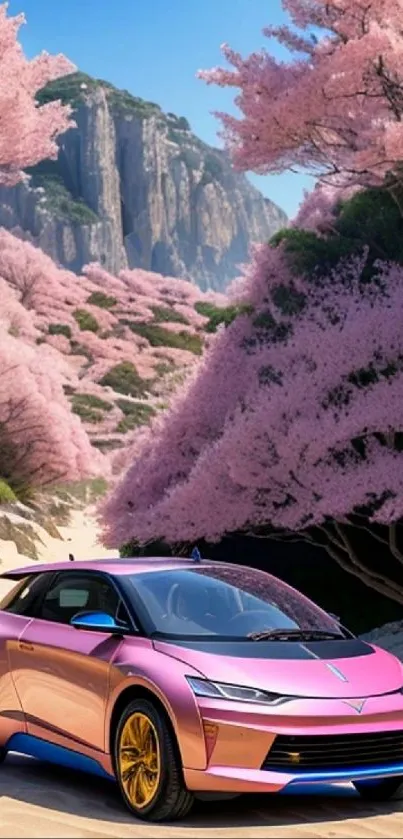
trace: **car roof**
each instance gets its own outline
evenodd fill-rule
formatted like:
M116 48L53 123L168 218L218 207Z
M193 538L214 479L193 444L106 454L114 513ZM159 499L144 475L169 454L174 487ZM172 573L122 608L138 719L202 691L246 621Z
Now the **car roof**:
M100 571L117 576L153 571L190 568L201 565L212 564L207 560L197 561L190 559L159 557L144 557L146 558L102 559L67 561L62 561L51 563L32 563L28 566L19 567L0 574L0 578L13 579L19 579L33 574L64 571L74 572L81 571Z

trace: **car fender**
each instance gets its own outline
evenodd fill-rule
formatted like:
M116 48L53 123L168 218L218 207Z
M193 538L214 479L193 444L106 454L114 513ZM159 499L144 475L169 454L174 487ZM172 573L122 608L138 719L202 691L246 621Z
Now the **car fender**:
M149 639L131 639L127 638L120 647L113 662L110 677L110 683L105 722L105 751L110 752L110 730L113 712L120 697L129 688L142 688L153 694L165 709L175 734L184 768L205 769L207 761L203 724L196 699L187 681L185 676L204 677L201 673L187 664L156 651Z

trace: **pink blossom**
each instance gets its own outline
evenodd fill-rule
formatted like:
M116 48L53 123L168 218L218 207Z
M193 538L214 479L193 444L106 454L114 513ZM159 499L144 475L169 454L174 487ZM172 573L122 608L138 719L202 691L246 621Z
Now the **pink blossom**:
M55 365L47 363L47 357L40 347L31 347L19 340L4 334L0 332L0 423L2 427L1 456L1 472L3 477L10 480L14 486L23 487L43 486L62 480L75 480L97 470L96 463L101 469L101 459L97 457L78 418L71 413L70 406L63 392L60 372Z
M377 498L372 518L385 524L402 516L402 455L389 440L400 426L403 394L403 270L400 266L379 264L374 282L363 286L360 281L366 256L341 265L324 286L311 291L301 315L287 318L270 299L274 283L291 283L279 249L257 249L254 265L250 270L249 285L255 308L253 314L240 316L228 329L218 335L202 363L165 416L161 418L134 448L132 464L103 508L106 539L110 545L161 538L174 542L202 538L214 540L226 533L269 524L278 529L300 530L329 518L340 519ZM361 440L363 449L352 444Z
M379 185L388 171L396 171L402 156L403 130L403 75L402 70L403 48L401 33L402 8L400 0L374 0L370 4L359 0L283 0L283 5L296 29L285 26L265 28L264 34L300 55L287 61L278 60L264 50L244 58L224 44L223 53L230 67L200 72L200 77L219 86L236 88L239 92L235 101L241 116L218 114L223 124L223 135L237 167L262 173L304 168L325 181L337 184L341 175L343 183ZM310 35L313 26L322 36L318 38Z
M50 56L44 53L30 60L25 57L17 38L19 28L25 21L25 16L7 17L7 3L0 4L0 112L2 116L2 128L0 136L0 183L11 186L24 178L23 170L38 163L45 158L56 157L58 149L56 141L58 136L66 131L72 123L70 119L71 109L58 102L52 102L39 107L35 96L48 82L72 72L76 68L63 56Z

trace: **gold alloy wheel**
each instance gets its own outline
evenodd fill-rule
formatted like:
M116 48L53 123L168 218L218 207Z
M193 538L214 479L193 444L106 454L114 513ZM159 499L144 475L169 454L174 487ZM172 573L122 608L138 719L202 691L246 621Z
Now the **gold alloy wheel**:
M158 736L155 726L146 714L139 712L135 712L126 720L121 733L119 748L119 768L121 781L126 795L131 805L137 809L142 809L151 803L158 789L161 769Z

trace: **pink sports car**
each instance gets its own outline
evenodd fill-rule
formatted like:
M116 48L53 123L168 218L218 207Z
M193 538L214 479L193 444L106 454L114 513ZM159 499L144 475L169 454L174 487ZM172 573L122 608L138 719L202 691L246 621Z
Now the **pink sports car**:
M379 800L395 796L403 779L403 666L394 656L354 637L330 616L298 592L268 574L244 567L201 560L143 559L33 565L3 575L17 583L0 605L0 734L1 758L12 750L72 768L96 773L118 782L124 800L135 816L156 821L184 817L196 796L217 797L251 792L276 792L297 783L352 782L361 795Z

